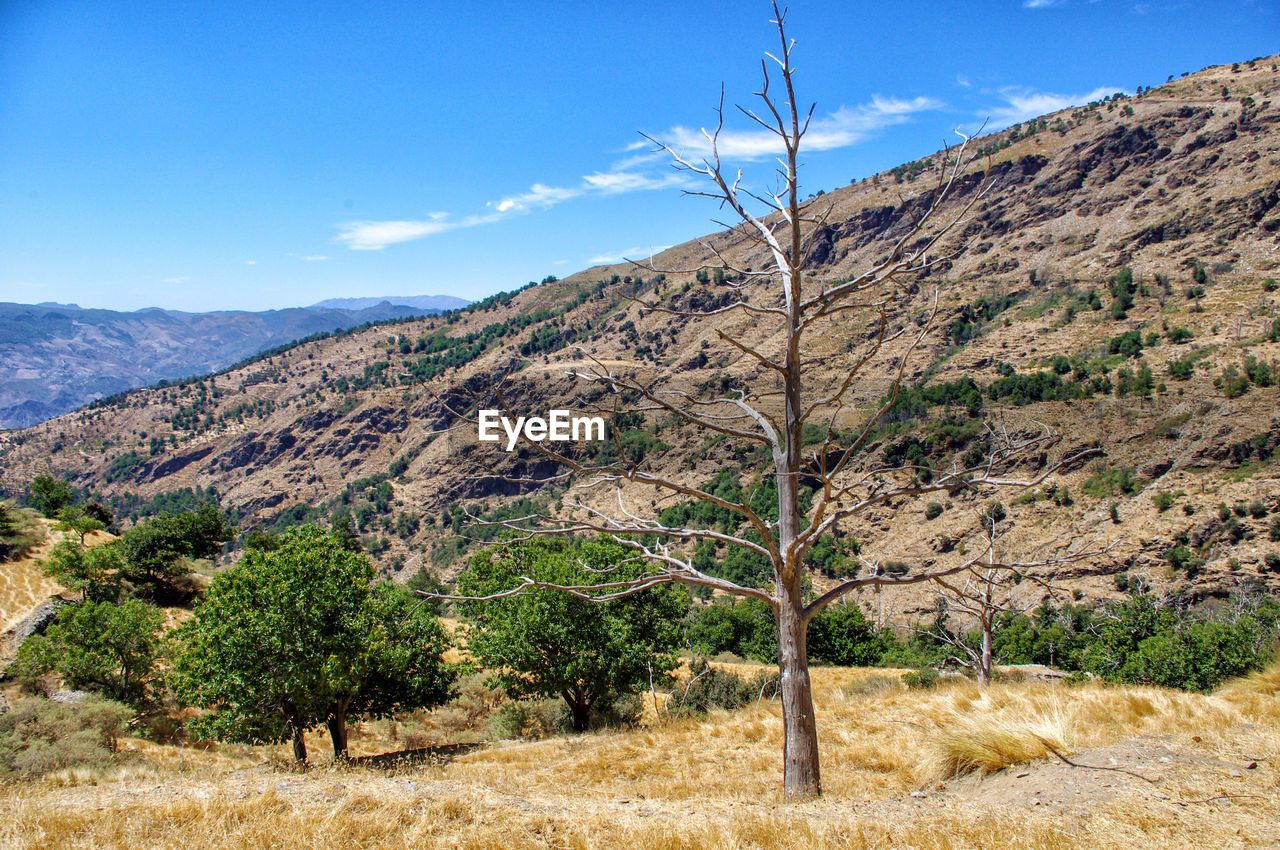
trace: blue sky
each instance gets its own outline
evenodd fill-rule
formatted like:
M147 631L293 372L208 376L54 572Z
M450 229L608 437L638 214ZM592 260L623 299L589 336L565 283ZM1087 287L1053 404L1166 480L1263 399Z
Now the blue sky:
M728 103L751 104L764 50L777 50L768 4L754 0L604 4L597 2L156 2L0 0L0 301L53 301L128 310L156 306L188 310L280 308L341 296L444 294L472 298L672 244L715 230L711 203L681 196L679 176L639 138L638 131L685 145L709 122L723 82ZM865 3L798 1L788 16L800 99L816 103L816 128L802 178L807 191L828 190L935 150L959 127L973 129L987 116L996 127L1110 91L1162 83L1168 75L1272 53L1280 47L1279 0L1193 2L1054 0ZM728 127L729 152L750 178L769 178L768 152L741 119Z

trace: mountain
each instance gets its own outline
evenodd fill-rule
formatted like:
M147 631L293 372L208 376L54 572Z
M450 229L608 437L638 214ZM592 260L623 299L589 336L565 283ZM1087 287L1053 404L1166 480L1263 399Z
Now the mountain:
M1047 551L1067 540L1098 551L1074 589L1086 597L1111 596L1138 579L1203 598L1280 581L1280 329L1280 78L1273 59L1212 68L1143 92L1045 116L973 141L988 155L985 174L962 177L941 217L973 204L927 276L902 281L883 312L887 334L925 326L937 300L935 325L905 364L901 402L856 456L863 471L919 456L943 466L982 443L986 429L1041 423L1061 435L1061 451L1101 444L1106 454L1031 492L971 493L879 506L861 515L846 532L866 557L890 568L948 558L986 500L1003 499L1014 525L1001 544L1016 552ZM0 487L18 494L32 476L51 469L100 494L127 518L213 490L247 530L349 513L385 572L406 575L425 565L446 573L459 567L483 525L462 533L462 509L495 517L562 500L564 484L517 484L483 475L474 426L455 427L451 409L492 402L500 380L507 405L527 415L601 399L573 375L594 359L651 378L656 388L692 392L707 386L764 386L768 374L719 339L718 331L767 348L767 326L738 310L695 319L641 310L636 294L704 312L726 303L723 288L690 272L653 273L619 264L502 294L441 316L307 341L198 380L138 390L17 432L0 434ZM846 279L885 257L932 191L929 175L937 154L820 195L828 216L815 233L807 269L816 282ZM750 452L652 415L618 425L617 442L594 450L638 458L694 486L728 471L747 487L757 467ZM764 268L763 250L731 230L671 248L655 258L656 267L692 270L720 255L741 269ZM846 319L810 339L809 374L819 382L880 328ZM912 334L901 335L855 385L850 415L885 399ZM934 603L928 590L856 597L885 617L922 615ZM558 468L522 449L500 460L509 477L544 477ZM626 485L628 503L648 514L677 504L651 488Z
M424 311L440 312L462 308L473 302L451 296L433 295L421 295L417 296L393 296L350 298L332 298L318 302L310 307L324 309L357 310L370 308L384 303L392 305L412 307Z
M69 412L93 400L147 384L208 373L268 349L307 336L370 323L440 312L444 306L392 304L381 301L359 307L297 308L259 312L238 311L194 313L148 308L131 313L81 308L77 305L0 303L0 428L21 428Z

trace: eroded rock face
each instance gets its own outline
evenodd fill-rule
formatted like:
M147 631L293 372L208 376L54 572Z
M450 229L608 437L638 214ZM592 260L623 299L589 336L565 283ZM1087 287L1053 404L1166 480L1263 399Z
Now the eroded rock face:
M70 603L62 599L54 598L41 605L13 629L13 648L15 652L25 640L33 635L42 634L57 616L60 610Z
M156 481L175 474L190 465L204 459L216 451L216 445L209 444L192 451L168 457L161 457L145 465L139 475L139 480Z

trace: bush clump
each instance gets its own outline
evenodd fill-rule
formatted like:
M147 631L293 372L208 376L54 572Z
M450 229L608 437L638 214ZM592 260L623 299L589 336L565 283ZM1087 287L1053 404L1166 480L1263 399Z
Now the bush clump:
M60 703L41 697L27 697L19 700L0 717L0 775L31 779L59 769L73 767L107 767L114 761L117 738L134 712L124 705L90 696L75 704Z
M931 688L937 684L940 678L939 673L931 667L924 667L906 674L902 676L901 682L909 688L918 689L926 689Z
M748 679L725 669L711 666L705 659L698 659L690 666L690 678L683 688L677 687L667 702L667 710L670 715L681 717L700 716L713 709L734 710L741 708L762 694L776 691L776 680L764 674Z

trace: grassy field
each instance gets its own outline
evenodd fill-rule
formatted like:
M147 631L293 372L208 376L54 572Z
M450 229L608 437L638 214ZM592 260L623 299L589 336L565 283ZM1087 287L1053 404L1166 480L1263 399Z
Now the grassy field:
M451 758L394 767L321 766L300 774L289 769L285 748L176 748L128 739L123 764L109 772L68 771L0 788L0 845L7 847L564 847L568 848L781 847L1228 847L1280 841L1280 665L1207 696L1139 687L1068 686L1026 682L994 685L984 692L965 681L909 691L881 671L815 668L825 792L821 800L785 806L780 799L781 710L768 702L698 720L650 719L638 729L485 745ZM381 721L359 725L351 739L356 754L404 748L403 728ZM311 739L313 754L325 752L319 735Z

